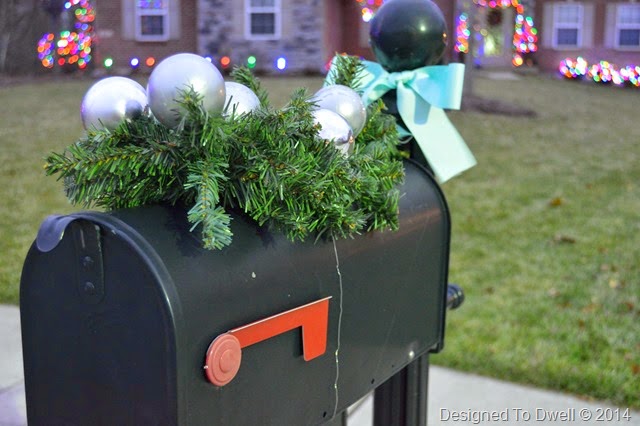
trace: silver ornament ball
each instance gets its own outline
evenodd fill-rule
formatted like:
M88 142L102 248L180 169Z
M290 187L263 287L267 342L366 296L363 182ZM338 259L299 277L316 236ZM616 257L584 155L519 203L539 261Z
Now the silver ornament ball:
M225 111L224 115L228 117L232 115L239 116L250 112L256 109L260 106L260 101L256 94L248 87L235 82L226 82L225 85L226 90Z
M181 53L168 57L159 63L150 75L147 87L149 106L156 119L168 127L176 127L186 112L178 102L183 93L187 92L191 89L201 97L201 101L205 110L211 113L216 113L223 110L225 99L225 85L223 77L218 69L206 59L198 55L187 53Z
M88 129L92 128L113 130L123 121L140 117L147 105L147 95L145 89L138 83L131 79L123 77L109 77L98 81L89 88L81 102L81 116L84 128Z
M343 119L340 115L330 110L321 108L313 111L312 113L315 123L320 125L319 137L327 141L332 141L334 145L343 155L347 156L353 152L354 140L353 132L347 121Z
M358 135L365 126L367 117L366 108L361 98L355 90L343 85L331 85L323 88L318 91L312 99L317 105L320 108L328 109L339 114L348 122L353 131L354 137Z

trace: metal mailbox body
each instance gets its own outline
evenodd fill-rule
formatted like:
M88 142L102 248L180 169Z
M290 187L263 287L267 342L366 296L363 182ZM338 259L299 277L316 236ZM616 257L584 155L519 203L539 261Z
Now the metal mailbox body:
M32 425L151 425L320 424L331 419L421 355L439 349L443 343L450 231L449 214L443 195L431 176L415 163L406 162L406 181L401 190L400 231L368 233L348 240L291 243L281 236L260 232L240 215L233 219L234 243L221 251L203 250L199 239L190 231L184 210L160 205L108 213L81 213L45 222L24 263L20 297L28 422ZM205 352L215 337L237 327L330 296L327 343L325 354L310 361L303 360L300 329L283 333L242 350L242 363L235 379L221 388L208 382L203 371Z

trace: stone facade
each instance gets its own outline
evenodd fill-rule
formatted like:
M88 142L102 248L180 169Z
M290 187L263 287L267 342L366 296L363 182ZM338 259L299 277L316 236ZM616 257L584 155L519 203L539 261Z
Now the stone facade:
M97 38L95 48L93 52L97 67L101 67L104 60L110 57L114 62L114 72L122 74L130 70L129 63L132 58L137 57L143 65L146 58L153 57L157 62L175 53L184 52L196 53L196 41L197 33L193 24L196 20L196 0L174 0L170 3L172 7L172 23L168 40L160 42L149 42L136 40L133 32L134 0L111 0L96 2L96 24ZM152 68L141 65L139 69L143 72L149 72Z
M255 71L270 73L278 72L274 64L279 57L285 57L287 61L287 72L322 72L327 54L323 42L323 29L330 31L325 25L324 19L326 6L322 0L281 0L281 33L279 38L272 40L249 40L245 35L245 0L231 2L222 0L198 0L198 52L203 55L209 55L216 59L227 55L233 64L246 64L247 58L253 56L257 59Z

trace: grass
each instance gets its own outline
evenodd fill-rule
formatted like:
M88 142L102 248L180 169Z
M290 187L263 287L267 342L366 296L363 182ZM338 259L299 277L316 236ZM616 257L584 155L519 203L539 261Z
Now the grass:
M453 226L450 280L462 284L468 299L463 308L448 315L446 350L433 361L450 367L611 401L616 405L640 407L640 271L638 260L640 249L640 128L633 118L638 106L638 91L530 77L517 81L477 80L476 94L529 106L539 112L539 118L523 119L458 112L450 116L477 156L479 166L444 186L452 213Z
M638 103L638 91L527 76L518 81L476 80L476 94L528 106L540 112L538 118L518 118L466 112L454 112L449 115L478 158L479 166L443 185L452 213L453 226L450 280L462 284L468 298L462 308L448 314L445 351L431 358L437 364L608 401L619 406L640 408L640 273L638 264L640 220L640 130L634 120ZM20 268L40 222L48 214L74 211L62 194L60 183L42 173L42 157L51 150L59 150L75 140L82 131L79 115L79 103L91 81L81 80L0 88L0 216L0 303L17 303ZM278 106L295 87L306 86L315 91L322 83L319 78L263 80Z

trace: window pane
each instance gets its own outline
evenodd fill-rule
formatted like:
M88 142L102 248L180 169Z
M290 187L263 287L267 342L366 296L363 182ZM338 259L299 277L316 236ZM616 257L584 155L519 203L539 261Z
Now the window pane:
M274 7L275 5L275 0L251 0L251 7Z
M619 35L619 46L632 46L636 47L640 46L640 29L621 29Z
M579 23L580 19L580 12L581 10L579 5L558 5L556 9L555 20L559 23Z
M252 13L251 16L251 33L255 35L271 35L275 34L275 14L271 13Z
M640 5L628 5L624 6L620 5L618 11L619 24L636 24L640 25Z
M160 36L164 35L164 17L159 15L143 16L145 15L141 16L140 15L141 35L146 36Z
M578 29L557 29L557 45L562 46L578 46Z

